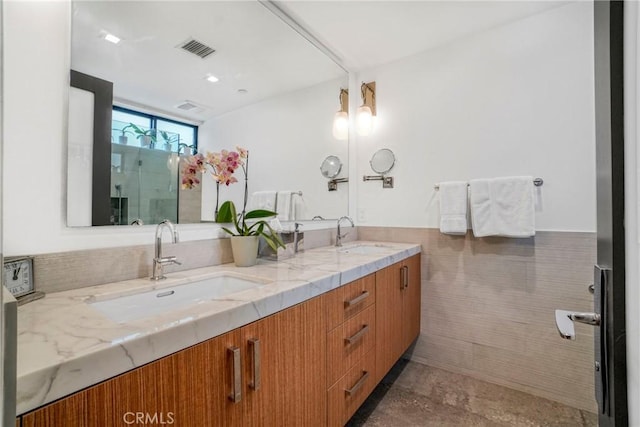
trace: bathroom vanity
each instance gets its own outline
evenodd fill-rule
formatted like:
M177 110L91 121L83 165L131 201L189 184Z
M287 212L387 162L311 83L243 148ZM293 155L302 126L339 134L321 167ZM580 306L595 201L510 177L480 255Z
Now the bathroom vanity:
M287 261L261 261L258 266L240 269L228 264L173 274L163 283L149 283L148 278L61 292L20 308L19 319L18 414L22 426L86 426L129 425L136 422L185 426L244 425L343 425L420 333L420 245L356 242L342 248L319 248L306 251ZM186 286L223 275L258 284L250 288L206 300L195 298L194 303L159 314L146 314L132 298L150 292L156 299L180 295ZM100 304L116 300L130 309L116 313Z

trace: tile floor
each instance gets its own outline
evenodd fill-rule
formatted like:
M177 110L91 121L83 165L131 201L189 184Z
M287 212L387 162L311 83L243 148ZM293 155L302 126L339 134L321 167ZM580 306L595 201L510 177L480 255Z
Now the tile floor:
M400 360L382 381L346 426L387 426L391 427L414 426L460 427L467 426L522 426L531 427L542 426L593 427L597 426L597 415L573 408L556 402L472 378L416 363Z

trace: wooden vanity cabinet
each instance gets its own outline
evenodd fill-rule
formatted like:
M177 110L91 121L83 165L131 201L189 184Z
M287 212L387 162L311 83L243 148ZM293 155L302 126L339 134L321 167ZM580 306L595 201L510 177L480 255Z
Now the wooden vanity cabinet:
M420 258L418 254L339 288L250 324L165 357L22 415L22 427L126 426L134 424L190 426L343 426L420 333Z
M376 272L376 292L377 296L376 311L377 334L376 339L376 383L380 381L408 348L420 333L420 304L421 300L420 253L411 257Z
M145 424L169 424L195 427L229 425L241 426L260 425L296 426L324 424L326 417L326 385L325 381L326 359L326 339L325 318L320 298L315 298L246 326L178 352L23 415L23 426L97 426L128 426L141 412ZM241 385L235 403L232 399L236 377Z

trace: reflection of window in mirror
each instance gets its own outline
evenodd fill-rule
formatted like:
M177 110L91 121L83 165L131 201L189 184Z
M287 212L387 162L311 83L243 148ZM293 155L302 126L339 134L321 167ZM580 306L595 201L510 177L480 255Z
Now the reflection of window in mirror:
M123 145L146 146L150 143L143 143L140 131L146 131L153 136L153 144L152 148L185 154L195 153L197 149L197 126L182 122L163 118L153 115L121 107L114 106L112 116L112 141Z
M111 210L108 222L113 225L126 225L137 219L150 223L157 223L165 219L180 223L181 215L178 208L178 194L180 182L179 169L179 153L186 155L192 154L191 149L197 147L197 126L160 117L147 113L114 106L112 110L111 137L111 161L110 184Z

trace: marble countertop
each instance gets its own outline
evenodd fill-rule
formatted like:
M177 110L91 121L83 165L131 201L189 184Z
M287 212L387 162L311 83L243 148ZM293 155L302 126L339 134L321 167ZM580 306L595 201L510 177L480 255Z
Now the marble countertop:
M17 413L21 414L84 388L257 320L341 286L420 252L420 245L411 244L357 241L344 245L350 247L366 244L382 245L376 254L341 253L333 247L318 248L304 251L289 259L279 261L259 260L257 266L240 268L227 264L167 274L167 280L152 282L146 278L137 279L48 294L45 298L19 307L18 314ZM113 322L89 303L152 290L170 288L225 272L258 278L265 284L254 288L205 301L158 315L125 322Z

